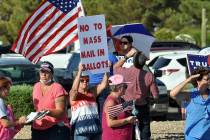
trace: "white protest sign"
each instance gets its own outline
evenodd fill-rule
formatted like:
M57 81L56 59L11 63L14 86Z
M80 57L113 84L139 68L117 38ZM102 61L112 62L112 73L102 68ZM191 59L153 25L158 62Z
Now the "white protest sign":
M80 53L81 61L87 73L95 74L100 73L109 72L108 59L108 54L107 39L106 32L105 19L104 15L95 15L97 16L92 16L80 17L78 20L78 27L79 31L78 34L80 45Z

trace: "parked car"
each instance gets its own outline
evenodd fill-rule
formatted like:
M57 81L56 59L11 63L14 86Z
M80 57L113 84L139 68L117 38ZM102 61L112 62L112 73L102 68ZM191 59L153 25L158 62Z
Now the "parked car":
M199 53L199 55L210 55L210 47L205 47L201 49Z
M154 71L158 70L162 71L162 76L158 77L157 78L163 82L165 84L168 91L168 93L177 85L186 79L189 75L187 63L187 54L185 53L174 53L172 54L164 55L157 57L157 58L154 63L152 62L149 63L153 63L151 67L150 67L152 71ZM174 99L169 98L169 102L171 106L178 106L178 105ZM195 51L194 53L196 53ZM192 55L192 52L191 53Z
M30 84L32 85L38 81L38 75L39 65L37 64L35 65L33 64L28 60L23 57L13 54L12 55L8 54L9 55L5 55L0 58L0 75L2 75L10 77L12 79L13 85L26 84Z
M185 53L174 53L172 54L162 55L158 57L154 63L153 65L149 64L150 68L154 71L155 70L161 70L162 72L162 76L160 77L158 77L158 79L165 83L166 86L168 91L170 91L176 85L185 80L188 75L189 75L187 63L187 54ZM188 52L191 54L196 54L196 52Z
M149 64L150 63L150 67L151 65L150 61L151 62L152 60L154 64L154 62L157 58L159 56L169 54L178 53L182 53L197 52L201 50L202 49L198 46L194 44L186 42L180 41L157 41L153 43L150 50L150 57L148 61L145 63Z
M164 119L166 118L168 112L169 98L167 92L166 86L165 85L161 80L157 79L156 78L156 83L158 87L159 91L159 99L158 103L152 103L150 107L151 115L151 117L160 117ZM63 75L69 75L69 78L67 78L67 81L70 81L65 83L68 83L67 87L65 87L66 89L70 87L71 87L72 83L76 73L78 66L78 65L80 61L80 54L78 53L72 53L72 55L70 59L69 60L66 72L67 73ZM154 74L156 77L161 76L162 72L161 74L160 71L156 70ZM146 64L144 67L145 70L150 71L149 67Z
M152 45L150 50L153 52L156 51L174 50L200 50L200 47L194 44L182 41L155 41Z

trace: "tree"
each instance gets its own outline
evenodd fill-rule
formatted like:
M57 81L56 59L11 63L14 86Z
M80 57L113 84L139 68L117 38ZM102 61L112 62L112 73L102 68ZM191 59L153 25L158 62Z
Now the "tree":
M12 44L17 37L18 31L23 23L26 19L36 7L40 4L41 0L26 0L28 1L22 0L1 0L0 3L0 41L1 39L4 43L5 44Z

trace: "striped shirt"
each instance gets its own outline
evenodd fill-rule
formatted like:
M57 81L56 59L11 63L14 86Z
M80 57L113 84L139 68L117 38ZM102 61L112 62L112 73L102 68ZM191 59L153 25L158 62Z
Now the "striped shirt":
M101 126L99 118L97 104L96 105L96 100L93 94L91 93L86 94L78 93L77 98L77 100L72 102L71 105L72 116L71 121L71 125L74 129L76 135L89 135L94 134L101 133Z

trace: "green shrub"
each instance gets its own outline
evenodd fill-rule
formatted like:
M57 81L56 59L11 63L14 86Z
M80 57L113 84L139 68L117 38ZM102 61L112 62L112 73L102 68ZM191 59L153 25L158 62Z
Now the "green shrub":
M33 87L29 85L16 85L18 86L13 86L11 87L7 102L7 104L11 104L13 106L13 110L16 117L19 117L23 115L27 115L31 112L35 110L34 109L32 99L32 91Z

